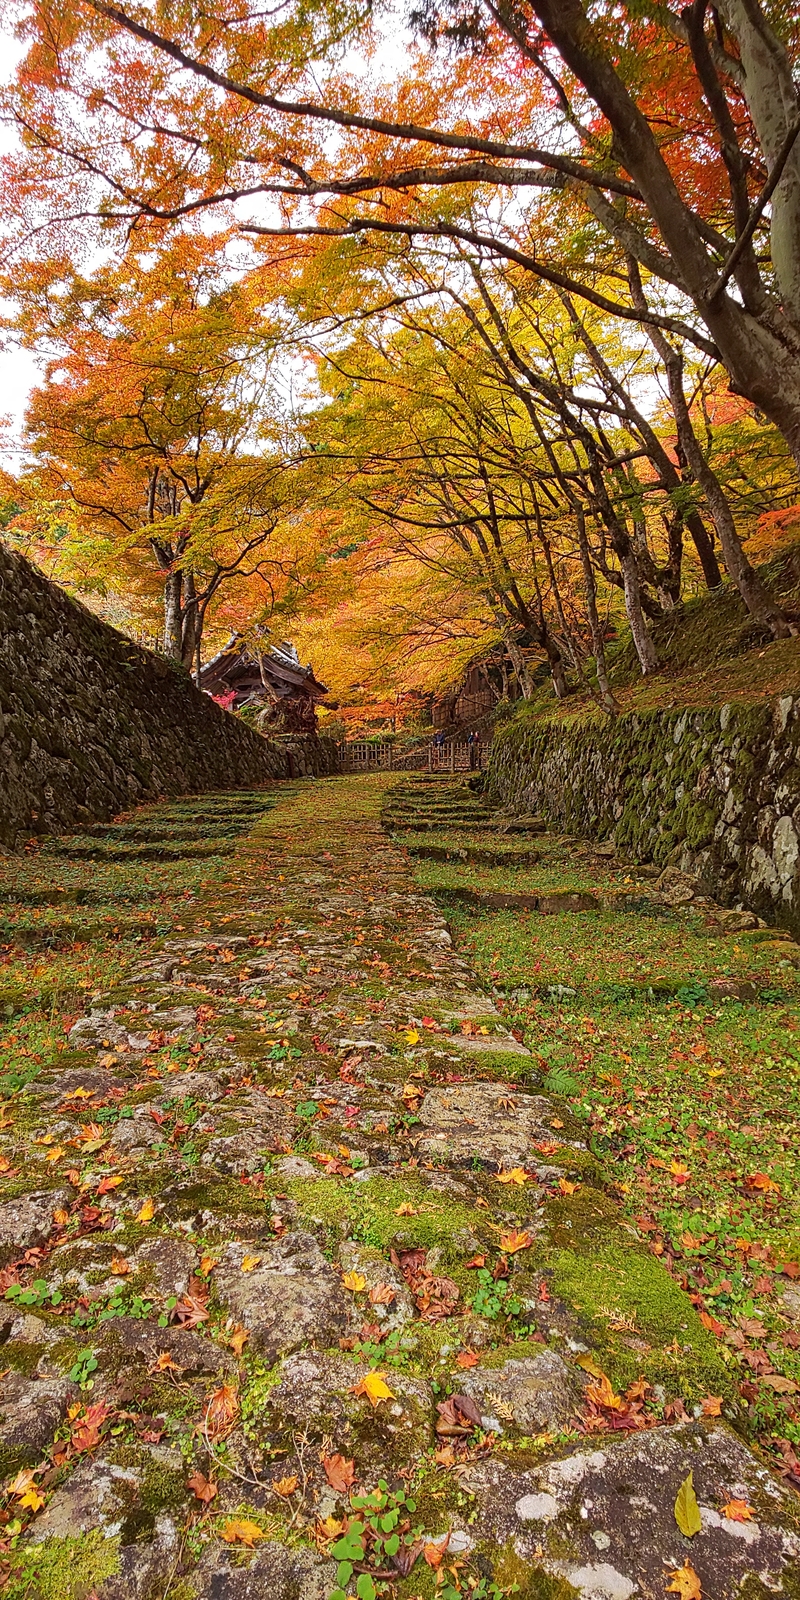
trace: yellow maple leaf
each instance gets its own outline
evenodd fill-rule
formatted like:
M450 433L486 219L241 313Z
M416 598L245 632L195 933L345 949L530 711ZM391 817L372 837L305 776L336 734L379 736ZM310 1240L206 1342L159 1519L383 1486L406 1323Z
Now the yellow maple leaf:
M51 1163L57 1161L64 1155L63 1147L57 1146L50 1150L49 1150L45 1158L46 1161Z
M363 1290L366 1286L366 1279L356 1271L352 1270L343 1275L343 1286L353 1293L357 1293Z
M252 1255L248 1254L243 1257L241 1264L241 1271L244 1273L252 1272L260 1264L262 1257L259 1255Z
M405 1036L407 1042L410 1046L414 1046L419 1043L420 1035L416 1029L410 1029L406 1031Z
M416 1208L408 1202L404 1202L394 1210L394 1216L414 1216L418 1214Z
M529 1175L523 1167L516 1167L497 1174L497 1181L504 1184L514 1184L522 1186L529 1181Z
M27 1491L20 1499L19 1503L21 1507L36 1512L45 1504L45 1499L33 1485Z
M202 1276L208 1276L218 1263L218 1259L210 1255L204 1255L199 1264L199 1271Z
M152 1199L146 1199L143 1203L139 1211L136 1216L136 1221L144 1224L148 1223L155 1217L155 1205Z
M681 1568L673 1570L670 1574L672 1581L666 1585L666 1592L677 1594L681 1600L703 1600L700 1579L691 1562L687 1560Z
M559 1178L558 1187L562 1195L569 1196L575 1193L580 1187L579 1183L563 1178Z
M351 1392L358 1396L363 1395L367 1397L374 1408L386 1400L396 1398L386 1383L386 1373L379 1371L374 1371L369 1373L352 1388Z
M220 1530L220 1535L227 1543L240 1543L252 1549L256 1542L267 1537L261 1528L253 1522L245 1519L230 1519Z
M118 1256L113 1256L110 1265L110 1273L115 1276L124 1276L130 1273L131 1269L130 1264L124 1257Z

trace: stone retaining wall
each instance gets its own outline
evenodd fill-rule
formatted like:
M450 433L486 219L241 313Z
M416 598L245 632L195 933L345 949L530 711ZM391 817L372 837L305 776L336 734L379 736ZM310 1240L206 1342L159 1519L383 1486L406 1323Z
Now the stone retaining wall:
M696 876L708 892L724 905L743 905L769 921L800 929L800 699L786 696L773 703L727 705L720 708L622 715L614 724L605 719L572 724L518 717L496 733L490 754L488 784L495 800L534 812L566 831L613 841L619 850L638 861L676 865Z
M32 835L64 832L111 816L134 805L160 796L257 786L270 779L331 773L339 770L335 741L313 738L266 740L197 690L184 670L136 645L61 591L20 555L0 542L0 848L15 849Z

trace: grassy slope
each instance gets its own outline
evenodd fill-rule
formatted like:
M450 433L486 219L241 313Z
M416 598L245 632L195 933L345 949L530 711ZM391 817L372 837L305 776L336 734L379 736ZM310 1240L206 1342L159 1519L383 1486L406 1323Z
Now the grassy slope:
M727 937L707 927L699 910L649 907L650 882L593 856L588 845L550 835L539 839L540 863L515 869L426 860L417 862L417 881L439 897L458 947L487 985L493 985L506 1019L531 1048L546 1088L563 1095L567 1108L587 1123L591 1149L614 1178L613 1188L635 1229L690 1294L730 1365L752 1429L770 1451L800 1452L800 1326L786 1310L794 1275L800 1271L800 1176L794 1154L800 1134L800 990L795 945L778 946L762 932ZM512 888L526 893L580 888L606 895L624 888L641 891L642 908L552 915L462 907L453 893L460 887L487 891ZM724 999L712 986L721 979L746 987L749 999ZM619 1306L610 1285L608 1315L637 1319L637 1306Z
M658 673L647 681L641 677L635 652L627 630L608 647L608 667L614 692L623 711L705 705L720 705L735 700L757 700L785 693L800 693L800 639L772 641L766 631L750 621L737 591L728 583L721 591L689 600L653 625L652 632L661 665ZM790 612L800 613L800 546L795 546L759 568L768 586ZM597 704L573 674L569 675L573 692L559 712L568 717L594 712ZM525 709L525 715L551 716L555 708L549 676L543 670L540 690Z

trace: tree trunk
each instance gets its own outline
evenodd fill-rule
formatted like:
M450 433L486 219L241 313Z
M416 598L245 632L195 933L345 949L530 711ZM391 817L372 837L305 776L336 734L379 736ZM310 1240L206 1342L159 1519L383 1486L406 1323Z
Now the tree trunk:
M520 647L507 637L505 643L508 656L512 664L520 689L522 697L527 700L533 698L535 690L527 662Z
M679 437L688 465L706 500L711 518L719 539L725 565L751 615L769 628L776 639L795 635L797 630L762 582L745 553L738 535L727 498L717 476L706 460L696 436L683 389L682 360L676 352L672 351L666 364L671 402Z
M170 572L166 575L164 588L165 646L165 654L171 659L182 662L182 574L179 570Z
M794 292L800 274L797 259L793 177L787 195L789 226L783 225L794 266L787 266L786 303L770 299L765 309L755 313L727 292L716 292L719 269L704 242L697 219L680 194L652 128L626 86L580 0L531 0L532 8L559 54L608 120L620 161L634 182L666 248L676 283L684 287L712 338L735 389L760 408L782 433L800 466L800 327L792 321ZM763 76L759 105L766 108L771 96L783 99L784 73L774 53L768 65L764 42L767 26L756 0L727 0L724 9L734 32L741 26L743 40L750 37L744 19L750 19L754 56L761 49L760 69ZM781 245L778 252L782 262L787 250ZM780 196L785 174L774 193Z
M623 580L624 602L633 640L643 676L658 671L658 660L654 645L643 613L638 567L633 551L629 550L626 554L619 556Z
M592 641L597 680L603 707L610 716L616 716L619 708L610 686L607 674L604 637L597 607L597 595L594 571L592 565L583 513L579 511L577 520L587 613Z

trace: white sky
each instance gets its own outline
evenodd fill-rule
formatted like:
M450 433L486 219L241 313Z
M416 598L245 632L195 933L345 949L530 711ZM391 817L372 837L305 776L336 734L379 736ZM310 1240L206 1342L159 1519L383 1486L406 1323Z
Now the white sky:
M38 366L33 354L13 347L7 340L0 353L0 461L12 471L19 467L21 427L28 396L38 377ZM0 31L0 82L8 83L24 50L15 38L6 31ZM10 128L0 125L0 153L14 148L15 136Z

